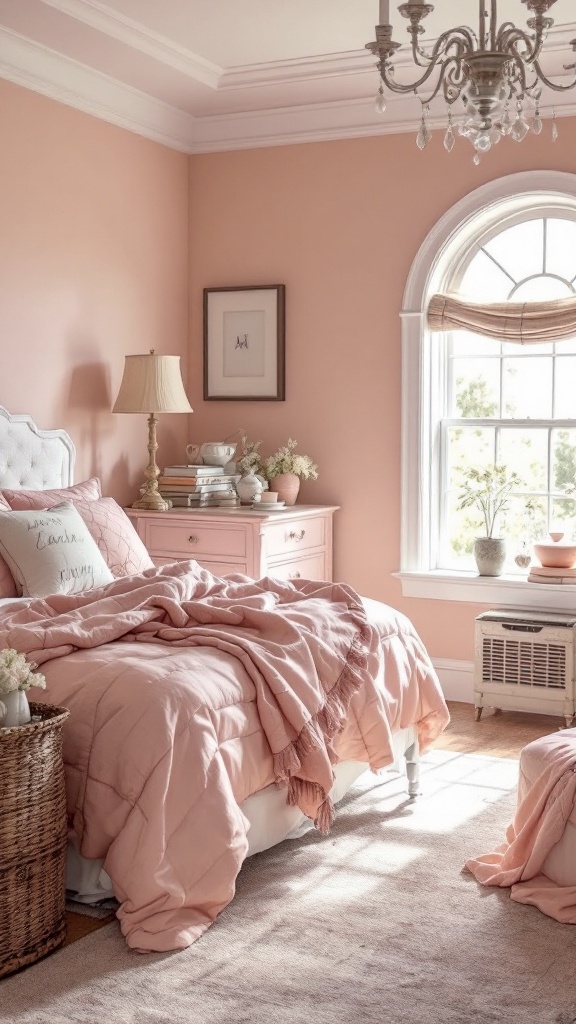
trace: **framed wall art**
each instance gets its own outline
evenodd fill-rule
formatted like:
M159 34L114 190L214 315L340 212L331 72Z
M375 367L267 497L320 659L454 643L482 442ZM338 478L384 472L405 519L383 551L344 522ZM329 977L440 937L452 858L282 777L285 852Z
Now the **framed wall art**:
M285 285L280 285L204 288L204 400L285 401Z

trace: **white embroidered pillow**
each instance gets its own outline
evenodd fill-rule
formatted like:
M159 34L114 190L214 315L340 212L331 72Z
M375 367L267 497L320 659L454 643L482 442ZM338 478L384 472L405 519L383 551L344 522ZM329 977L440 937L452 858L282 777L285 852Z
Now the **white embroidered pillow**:
M43 597L56 593L65 594L79 593L111 582L114 578L80 515L70 502L45 510L0 512L0 552L10 568L19 592L26 596Z

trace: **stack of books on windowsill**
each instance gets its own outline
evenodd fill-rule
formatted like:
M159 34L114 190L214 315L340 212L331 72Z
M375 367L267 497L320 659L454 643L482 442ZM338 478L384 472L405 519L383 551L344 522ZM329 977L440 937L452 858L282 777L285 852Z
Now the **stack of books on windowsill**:
M170 501L174 507L205 507L235 504L239 502L235 486L235 477L226 473L223 467L202 465L180 465L168 466L158 480L158 488L162 497Z
M529 574L527 578L529 582L555 584L567 584L576 585L576 567L571 568L551 567L546 566L532 565L529 570Z

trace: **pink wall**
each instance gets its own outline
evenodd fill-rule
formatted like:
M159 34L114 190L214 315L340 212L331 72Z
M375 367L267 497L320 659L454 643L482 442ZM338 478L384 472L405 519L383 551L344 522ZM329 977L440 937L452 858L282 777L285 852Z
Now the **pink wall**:
M417 150L413 134L341 142L292 146L193 157L190 162L191 198L191 390L197 392L201 378L202 324L202 287L284 282L287 302L287 400L283 403L196 402L193 429L197 439L220 439L240 425L272 450L290 435L320 464L319 480L302 485L302 501L340 504L335 530L335 573L364 593L399 607L413 619L433 657L471 660L473 652L473 619L480 609L466 604L402 599L399 582L390 574L399 567L401 353L399 312L408 271L423 239L439 218L466 193L492 179L517 171L545 168L576 172L575 119L559 120L560 139L552 145L547 124L541 138L533 137L519 145L507 139L475 168L470 145L460 141L450 156L443 150L440 132L423 154Z
M77 480L94 473L101 476L105 491L123 501L134 500L148 458L146 417L113 415L109 410L118 390L126 353L157 351L182 355L186 373L188 318L188 157L9 83L0 80L0 225L0 344L1 348L0 403L11 411L30 413L41 428L66 427L77 445ZM162 417L159 428L160 454L168 461L182 454L187 432L187 416Z
M335 572L363 593L397 605L413 619L433 657L469 660L472 656L472 625L477 607L432 601L402 600L399 583L390 575L399 565L400 396L401 366L399 311L406 278L420 243L441 215L471 189L504 174L541 167L576 172L575 120L560 120L560 141L552 145L548 131L519 145L506 141L474 169L469 146L460 141L451 156L442 149L440 133L422 155L409 135L188 157L0 80L0 224L0 331L2 359L0 403L17 412L29 412L42 427L66 426L77 444L77 480L97 472L107 492L125 502L133 500L146 460L146 418L114 415L109 411L120 381L125 353L150 350L180 354L194 416L161 417L159 462L179 460L186 440L220 439L241 426L271 450L291 436L320 464L320 479L302 485L302 501L340 504L335 531ZM287 290L287 400L283 403L202 402L202 291L203 287L285 283Z

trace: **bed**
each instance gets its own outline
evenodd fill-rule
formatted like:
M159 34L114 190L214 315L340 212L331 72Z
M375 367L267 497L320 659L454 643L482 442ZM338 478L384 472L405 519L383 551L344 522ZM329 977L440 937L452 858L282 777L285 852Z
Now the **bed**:
M0 557L0 646L21 650L46 676L47 689L29 691L33 699L69 708L70 715L64 727L64 753L70 835L68 884L79 901L97 901L112 892L119 904L117 915L128 946L141 951L186 948L210 926L234 896L235 881L244 859L312 827L328 835L339 800L364 770L381 773L405 758L409 793L418 791L418 757L448 724L449 716L432 663L409 619L384 604L361 597L344 584L307 580L252 580L242 576L215 577L193 561L155 567L122 508L101 493L97 478L73 484L74 445L64 430L41 431L28 416L14 416L0 406Z

